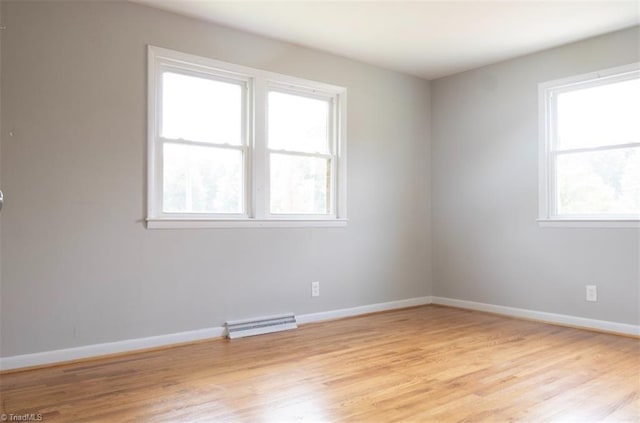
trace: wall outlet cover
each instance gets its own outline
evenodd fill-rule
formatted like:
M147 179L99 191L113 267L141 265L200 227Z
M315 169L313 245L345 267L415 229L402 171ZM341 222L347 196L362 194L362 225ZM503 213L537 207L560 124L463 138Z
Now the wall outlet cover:
M595 285L586 285L586 301L593 302L597 302L597 286Z

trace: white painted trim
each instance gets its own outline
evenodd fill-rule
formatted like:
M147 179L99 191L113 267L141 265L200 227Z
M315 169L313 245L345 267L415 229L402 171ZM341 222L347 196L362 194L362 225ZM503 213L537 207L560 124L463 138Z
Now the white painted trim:
M538 223L540 227L558 227L591 228L633 228L640 229L640 220L586 220L574 219L576 220L568 219L538 219Z
M551 190L549 174L548 152L550 148L548 144L550 137L547 124L549 112L549 105L547 101L548 95L546 86L539 85L538 92L538 200L538 220L550 218L551 203L549 203Z
M301 324L325 321L371 313L430 304L445 305L455 307L535 320L554 324L567 325L630 335L640 336L640 325L634 325L544 312L440 297L423 296L414 298L334 310L304 314L296 316L297 322ZM0 370L9 370L51 364L61 363L80 359L96 357L112 354L128 352L222 337L225 333L225 328L221 326L197 330L142 338L141 338L28 354L6 357L0 357Z
M201 220L193 219L151 218L147 220L147 229L178 229L219 228L279 228L288 227L292 228L307 227L346 227L348 219L319 219L315 220L307 219L266 219L262 220L254 219L230 219L226 220L220 219L203 219Z
M66 362L75 360L102 356L111 354L129 352L151 348L222 337L225 333L225 327L216 327L157 336L125 340L43 352L6 357L0 357L0 370L8 370ZM375 312L431 304L431 297L419 297L408 299L322 312L301 315L296 317L298 323L308 323L354 316Z
M196 341L219 337L223 336L226 330L222 327L209 328L163 335L82 346L70 348L0 358L0 370L6 370L50 364L106 355L127 352Z
M599 330L627 335L631 335L640 336L640 325L635 325L580 317L539 311L489 304L470 301L447 298L434 296L432 299L433 304L450 306L465 309L487 312L514 317L525 318L548 323Z
M301 87L305 87L312 91L315 90L333 92L342 92L346 89L341 86L296 77L288 75L236 64L211 58L182 52L152 45L147 46L154 51L154 56L160 59L164 62L174 63L178 66L184 66L189 67L196 65L203 69L215 73L227 73L231 75L236 75L252 77L258 77L272 81L276 81L284 85L290 85L297 88Z
M614 77L618 77L622 75L633 73L640 71L640 62L637 62L629 64L598 71L575 75L541 83L539 85L542 89L565 87L570 87L577 84L581 84L587 81L604 79Z
M313 313L300 315L296 316L298 323L302 324L323 321L355 316L371 313L417 306L431 304L431 296L425 296L382 303L373 304L349 308Z
M439 297L425 296L407 299L334 310L304 314L296 316L297 322L302 324L325 321L371 313L430 304L445 305L460 308L494 313L508 316L524 318L555 324L574 326L636 336L640 336L640 325L635 325L577 317L517 308ZM96 357L112 354L128 352L222 337L225 333L225 328L221 326L198 330L141 338L28 354L0 358L0 370L9 370L51 364L61 363L80 359Z

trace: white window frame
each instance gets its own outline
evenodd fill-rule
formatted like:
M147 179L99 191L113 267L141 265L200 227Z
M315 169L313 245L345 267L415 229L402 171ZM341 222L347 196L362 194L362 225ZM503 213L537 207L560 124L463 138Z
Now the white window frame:
M557 211L556 198L556 169L555 164L557 155L569 152L583 152L616 149L615 148L640 146L640 142L619 146L613 146L573 149L565 151L558 151L554 149L557 123L555 106L558 94L584 88L593 87L640 77L640 63L627 65L546 82L539 84L538 89L539 119L539 210L538 221L541 226L582 227L625 227L640 228L640 215L605 215L599 214L559 215Z
M346 88L260 70L149 45L148 50L148 111L147 182L147 228L206 228L247 227L324 227L347 226L346 190ZM321 215L297 214L270 214L269 193L270 180L269 165L269 153L279 151L267 149L267 93L271 90L330 100L332 128L329 154L304 153L305 156L330 157L332 165L330 197L330 213ZM244 212L237 214L167 213L162 210L163 193L162 176L162 147L163 143L173 143L235 149L243 151L244 161ZM161 72L171 69L184 73L241 84L244 88L244 113L243 144L239 146L221 145L180 140L170 140L160 137L161 119ZM286 154L299 154L294 152L282 151Z

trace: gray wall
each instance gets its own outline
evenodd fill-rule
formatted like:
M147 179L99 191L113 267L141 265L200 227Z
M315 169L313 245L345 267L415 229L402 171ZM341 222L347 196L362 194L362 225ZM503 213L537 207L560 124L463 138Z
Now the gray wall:
M441 79L432 81L432 131L433 295L626 323L639 323L640 233L637 229L539 228L536 222L538 207L538 134L537 83L640 61L639 31L637 27ZM585 284L598 284L599 302L585 303Z
M8 356L218 326L227 319L289 311L301 314L422 296L430 294L429 117L429 82L337 57L133 4L117 2L7 2L3 4L4 25L2 51L2 185L8 200L2 215L1 356ZM212 58L348 87L348 202L350 223L347 228L165 230L145 230L146 92L146 44L152 44ZM310 281L321 281L321 297L310 299Z
M6 356L218 326L228 319L286 311L300 314L430 295L639 324L640 233L632 229L539 228L537 222L537 82L639 61L638 30L627 30L433 81L429 82L349 60L137 5L117 2L2 2L2 20L8 29L2 32L0 175L8 201L2 213L0 292L0 356ZM281 229L145 230L146 54L147 43L244 65L345 86L349 89L348 123L349 223L347 228ZM599 303L584 302L584 284L598 284ZM321 298L309 298L310 281L321 280Z
M2 241L2 214L0 211L0 308L2 303ZM1 117L2 109L1 105L2 101L1 94L0 96L0 191L3 188L2 179L1 162L2 164L2 121ZM2 79L2 56L1 51L3 35L4 30L0 30L0 82ZM0 0L0 26L4 26L3 11L3 2ZM0 323L0 347L2 343L2 339L1 322ZM1 307L0 309L0 319L1 317ZM0 352L0 357L2 356Z

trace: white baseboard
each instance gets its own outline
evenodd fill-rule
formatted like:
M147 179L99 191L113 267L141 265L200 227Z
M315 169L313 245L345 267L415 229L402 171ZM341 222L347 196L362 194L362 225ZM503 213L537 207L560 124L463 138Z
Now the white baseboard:
M0 358L0 370L9 370L58 363L87 358L146 349L183 343L191 342L224 336L224 327L214 327L210 328L176 333L156 336L89 345L77 347Z
M389 310L405 308L422 305L431 304L431 296L424 297L419 297L382 303L373 304L355 307L301 315L296 316L297 322L301 324L308 323L330 320Z
M226 333L224 327L213 327L198 330L141 338L118 341L28 354L5 357L0 357L0 371L61 363L75 360L146 349L221 337ZM431 297L419 297L408 299L336 310L301 315L297 316L297 321L301 324L353 316L375 312L423 305L431 303Z
M580 317L516 308L448 298L433 296L432 301L433 304L450 306L460 308L487 312L509 316L523 318L561 325L565 325L628 335L640 336L640 325L635 325Z
M297 315L297 321L301 324L331 320L370 313L404 308L429 304L445 305L449 306L541 321L545 322L630 335L640 336L640 325L627 324L531 310L439 297L424 296L420 297L328 311ZM226 331L222 326L203 329L149 337L125 340L43 352L6 357L0 357L0 370L9 370L60 363L81 359L146 349L222 337Z

